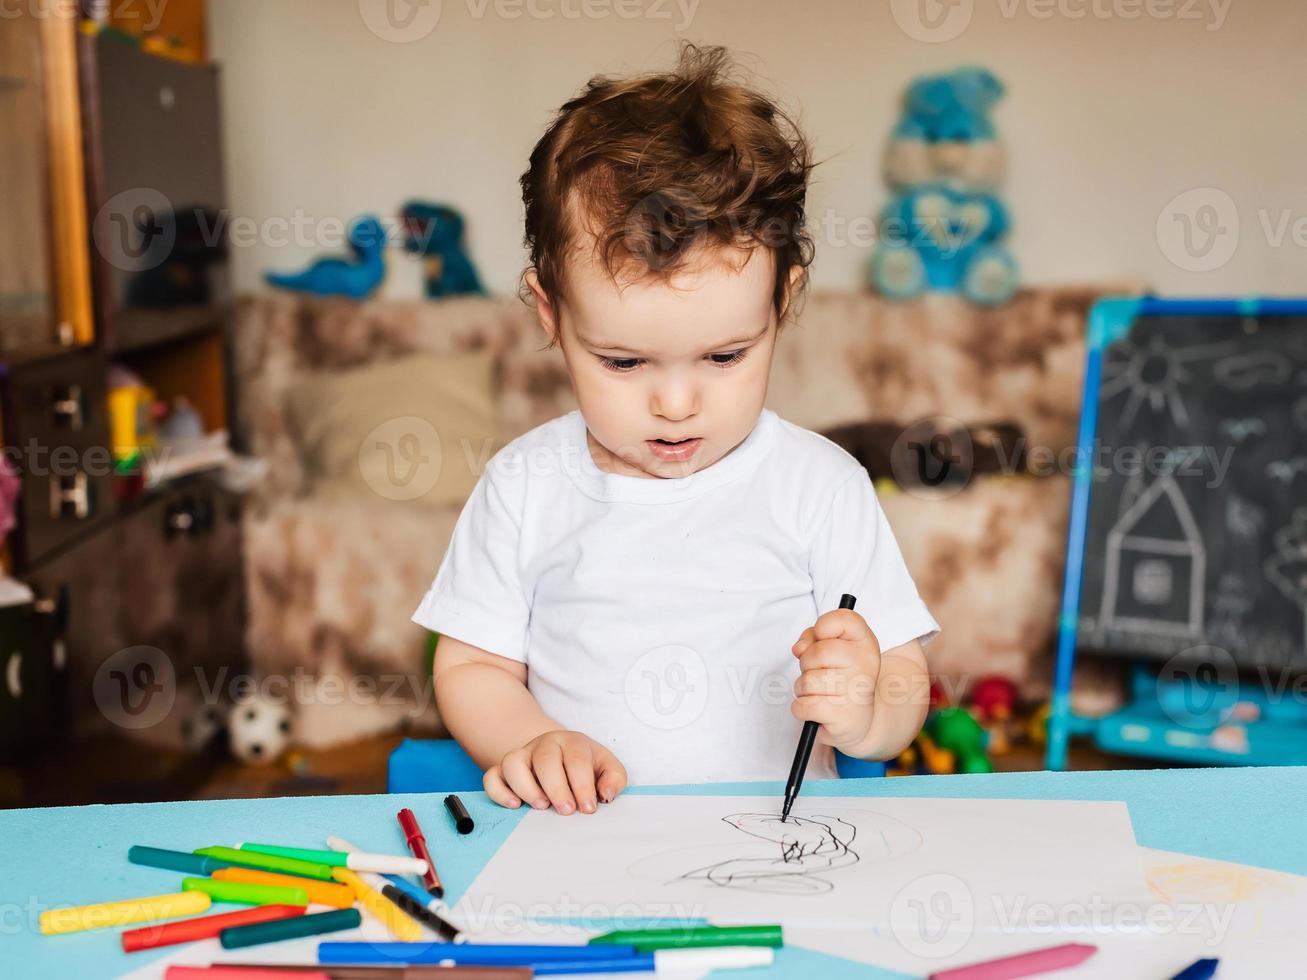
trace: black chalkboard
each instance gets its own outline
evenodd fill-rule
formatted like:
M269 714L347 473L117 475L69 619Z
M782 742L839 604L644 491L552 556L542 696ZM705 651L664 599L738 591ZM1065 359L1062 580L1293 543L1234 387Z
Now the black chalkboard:
M1203 644L1226 650L1240 667L1307 670L1307 317L1143 316L1104 352L1077 640L1083 652L1168 658Z

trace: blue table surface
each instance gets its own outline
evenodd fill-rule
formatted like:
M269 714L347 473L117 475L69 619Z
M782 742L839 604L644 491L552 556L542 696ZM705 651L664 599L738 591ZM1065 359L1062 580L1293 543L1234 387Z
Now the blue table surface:
M113 900L176 890L177 873L128 864L126 850L135 843L187 851L202 846L258 838L317 846L330 834L342 835L364 849L395 852L402 847L394 814L402 806L412 807L420 816L451 902L458 899L524 814L496 807L481 793L460 793L477 824L474 834L458 838L440 805L441 793L308 797L90 806L0 811L0 976L115 977L167 952L122 953L114 929L62 936L41 936L37 929L38 913L49 907ZM805 785L805 795L816 796L1120 800L1127 803L1139 845L1307 875L1307 767L1286 767L1001 774L814 781ZM791 976L902 976L812 951L789 947L779 951L773 973ZM782 794L781 783L722 783L709 785L630 788L630 793L716 795Z

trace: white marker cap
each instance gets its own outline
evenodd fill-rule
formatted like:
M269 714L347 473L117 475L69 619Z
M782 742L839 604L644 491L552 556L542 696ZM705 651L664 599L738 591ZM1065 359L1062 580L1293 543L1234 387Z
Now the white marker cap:
M774 950L766 947L735 946L680 949L666 949L654 951L655 970L660 971L697 971L714 969L741 968L772 965L774 958Z

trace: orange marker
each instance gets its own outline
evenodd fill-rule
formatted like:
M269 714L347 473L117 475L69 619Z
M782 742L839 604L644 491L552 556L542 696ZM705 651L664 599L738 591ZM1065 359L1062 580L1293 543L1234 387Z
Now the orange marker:
M345 885L254 869L233 867L215 870L210 876L214 879L259 884L303 888L310 902L341 908L351 907L356 899L351 889Z

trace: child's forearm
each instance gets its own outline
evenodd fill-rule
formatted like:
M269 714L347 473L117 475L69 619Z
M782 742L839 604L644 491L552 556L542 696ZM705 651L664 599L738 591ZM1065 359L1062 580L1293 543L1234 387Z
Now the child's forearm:
M498 764L507 753L523 746L541 734L563 728L542 710L523 682L498 666L474 662L463 662L441 669L438 663L435 678L435 690L442 721L464 749L483 769Z
M915 642L882 655L879 674L874 695L870 728L860 744L840 751L855 758L877 761L894 758L908 746L921 730L929 708L929 675L919 643Z

